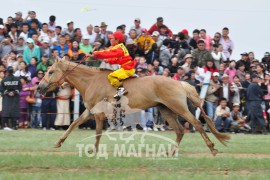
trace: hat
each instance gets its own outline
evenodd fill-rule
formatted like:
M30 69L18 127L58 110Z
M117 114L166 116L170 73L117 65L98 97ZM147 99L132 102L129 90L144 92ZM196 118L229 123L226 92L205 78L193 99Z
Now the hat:
M101 27L108 26L105 22L101 22L100 28Z
M128 39L126 42L126 45L131 45L136 43L132 40L132 39Z
M147 29L146 28L142 28L141 32L142 31L144 33L148 32L147 31Z
M224 78L228 78L230 77L226 74L223 74L222 79Z
M159 36L161 34L157 31L154 31L152 34L152 36Z
M0 29L3 29L5 27L2 25L0 25Z
M184 34L188 34L188 30L187 29L183 29L181 32Z
M45 43L49 43L49 39L47 38L46 38L41 42Z
M259 60L257 59L253 59L252 62L259 62Z
M270 56L270 53L269 52L265 52L264 55L264 57L266 57Z
M49 57L48 54L45 53L41 56L47 58Z
M12 66L8 66L7 69L7 71L13 71L13 67Z
M251 77L252 79L255 78L262 78L260 76L254 73L253 73Z
M16 57L18 58L19 57L23 57L23 54L19 53L18 53Z
M67 25L70 25L68 24L73 23L73 21L69 20L68 22L67 20Z
M180 69L185 69L181 66L178 66L177 70Z
M163 17L158 17L157 20L157 22L163 22Z
M248 56L248 53L246 52L241 53L240 55L244 56Z
M114 32L112 35L113 37L121 42L124 42L125 37L124 36L121 32Z
M18 39L24 39L24 37L23 36L19 36Z
M214 72L213 75L214 77L217 76L219 77L219 73L218 72Z
M140 18L135 18L134 22L135 21L136 22L140 22L141 21Z
M184 60L188 58L192 58L194 57L190 54L186 54L184 58Z
M233 103L233 107L236 106L240 106L240 104L238 103Z
M14 14L21 16L22 16L22 12L20 11L19 11Z
M27 41L25 42L30 43L34 44L34 40L31 38L27 38Z
M83 35L82 39L90 39L90 36L86 34L84 35Z

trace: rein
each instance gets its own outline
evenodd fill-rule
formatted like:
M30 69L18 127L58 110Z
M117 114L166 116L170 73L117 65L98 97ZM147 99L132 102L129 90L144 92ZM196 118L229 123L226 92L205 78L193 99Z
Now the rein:
M63 74L60 79L55 82L54 83L53 81L49 87L51 87L53 85L59 86L61 85L60 82L62 80L67 76L76 68L85 61L88 57L86 55L82 58L83 59L79 61L79 63L70 70L67 69L69 69L69 65L66 70ZM43 79L46 83L50 83L49 82L44 76Z

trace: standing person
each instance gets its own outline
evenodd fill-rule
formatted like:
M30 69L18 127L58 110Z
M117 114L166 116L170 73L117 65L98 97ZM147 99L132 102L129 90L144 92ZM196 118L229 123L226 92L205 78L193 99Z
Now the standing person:
M28 64L30 64L30 61L32 57L36 57L38 59L38 63L40 60L40 48L36 45L35 44L33 39L32 38L28 38L27 41L27 45L24 49L23 56L24 61Z
M21 114L19 120L18 119L19 124L19 128L26 128L30 127L28 113L28 103L26 102L26 98L29 94L30 96L30 91L34 89L31 88L32 85L28 83L27 77L21 76L20 79L22 86L22 91L20 91L20 108Z
M69 99L71 95L71 88L69 84L67 83L65 83L61 85L57 94L56 100L57 106L57 112L56 119L54 125L57 127L69 126L70 124L70 111L69 106L70 102Z
M151 27L148 31L149 34L151 34L155 31L159 31L157 32L161 33L161 27L164 27L164 25L166 29L165 33L166 31L166 35L167 33L170 38L173 34L171 30L165 25L163 23L163 19L162 17L158 17L157 20L157 22L151 26Z
M206 60L212 60L212 56L211 54L205 47L206 44L205 43L203 40L199 40L197 44L198 48L193 51L192 54L193 58L192 65L193 67L198 66L202 67L203 66L206 64Z
M196 30L193 30L193 36L190 41L189 44L189 45L191 48L191 50L197 49L198 48L197 43L198 42L200 37L199 36L200 31L198 29L194 29Z
M212 40L211 36L206 34L206 30L205 29L201 29L200 32L200 39L204 41L205 43L205 50L206 48L209 52L212 48Z
M256 132L256 128L259 124L260 125L264 134L268 134L267 133L265 122L263 115L263 110L261 105L263 100L264 94L262 90L258 84L259 82L259 78L260 78L257 74L253 74L251 78L252 78L252 81L248 87L247 92L247 97L249 110L248 115L251 120L250 127L251 125L252 130L252 134L255 134Z
M219 68L219 65L225 61L226 61L226 57L223 52L223 48L221 44L214 44L213 46L213 50L211 54L214 60L216 67Z
M135 31L136 29L137 35L141 34L142 27L140 25L141 21L140 18L136 18L134 21L134 26L131 27L130 30L134 29Z
M13 68L14 67L10 66L7 69L7 76L2 80L1 85L1 93L3 98L2 105L2 128L4 128L6 123L7 123L8 127L15 129L17 129L16 124L17 126L17 120L20 116L20 97L19 93L22 89L22 86L19 78L14 76L13 73ZM11 123L8 123L8 120L11 120Z
M14 75L14 76L18 77L23 76L27 77L27 78L30 82L31 78L31 72L28 71L28 67L25 61L21 61L23 62L20 62L19 67L20 65L20 69L15 72Z
M31 111L31 128L40 128L41 118L41 102L42 102L41 98L41 94L37 91L37 87L39 83L39 81L38 81L32 86L34 86L33 89L35 89L34 92L34 96L36 99L36 103L34 104L32 104ZM39 73L41 70L37 73L39 74Z
M221 43L220 42L221 34L218 32L216 32L213 39L212 40L213 47L214 45L217 46Z
M228 35L229 33L229 29L226 27L224 27L222 31L222 36L220 40L220 44L222 44L223 48L223 52L225 55L228 61L229 59L230 61L230 57L232 53L234 48L234 44L233 42Z

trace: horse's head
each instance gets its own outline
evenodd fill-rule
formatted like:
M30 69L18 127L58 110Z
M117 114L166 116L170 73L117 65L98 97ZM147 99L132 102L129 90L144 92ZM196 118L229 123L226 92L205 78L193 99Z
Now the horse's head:
M59 86L64 83L64 73L62 69L63 62L61 59L57 58L52 66L48 68L46 73L42 80L41 80L39 84L38 89L40 93L40 94L44 94L47 92L52 91Z

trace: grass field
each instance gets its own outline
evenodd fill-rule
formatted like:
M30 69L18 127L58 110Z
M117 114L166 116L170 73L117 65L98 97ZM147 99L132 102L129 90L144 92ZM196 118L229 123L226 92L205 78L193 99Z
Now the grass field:
M220 153L216 157L212 157L209 150L198 133L192 134L185 134L180 147L177 158L157 158L135 157L113 157L112 154L107 159L94 157L89 157L85 156L79 157L79 152L76 143L94 143L94 139L84 139L96 133L91 130L75 130L59 150L52 147L54 143L63 131L22 130L17 131L0 131L0 179L142 179L219 179L217 180L226 179L270 179L270 136L260 135L240 135L242 134L231 135L231 139L227 147L222 146L211 134L208 134L215 144ZM103 136L100 143L108 145L108 153L112 152L115 142L111 141L108 137ZM174 140L176 135L172 132L151 132ZM158 144L164 142L151 137L147 137L146 143ZM135 144L140 143L140 138L135 138Z

